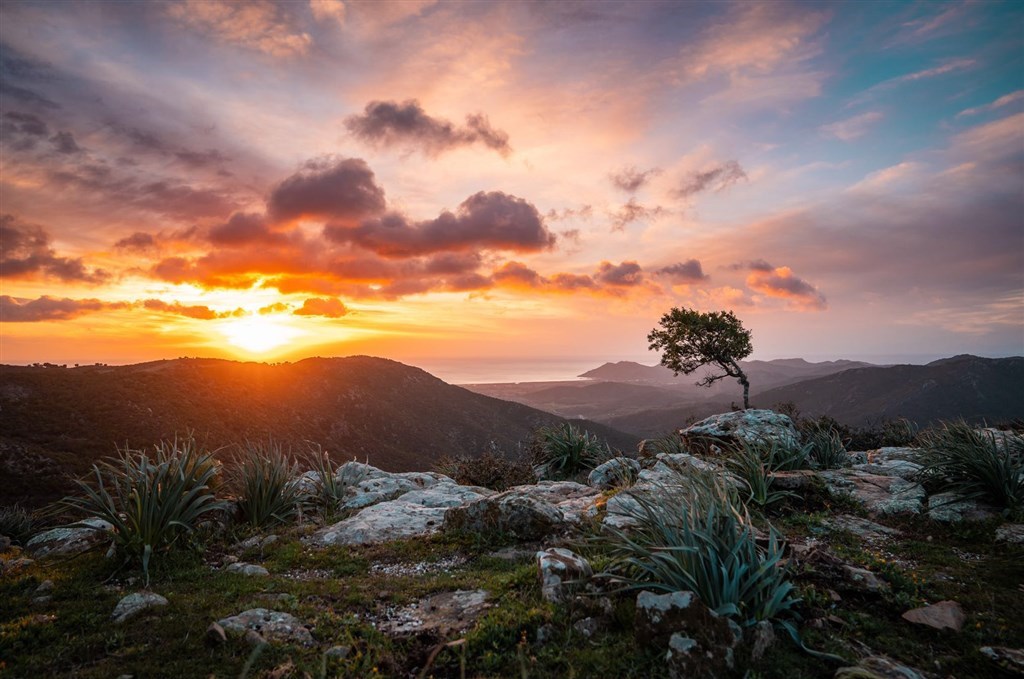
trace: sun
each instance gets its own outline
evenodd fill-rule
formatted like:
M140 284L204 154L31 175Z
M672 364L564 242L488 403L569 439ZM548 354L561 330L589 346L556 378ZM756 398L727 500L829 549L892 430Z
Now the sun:
M297 337L302 334L300 330L288 324L285 320L273 315L254 315L241 318L229 320L222 324L220 331L230 344L251 353L258 354L268 352L287 344Z

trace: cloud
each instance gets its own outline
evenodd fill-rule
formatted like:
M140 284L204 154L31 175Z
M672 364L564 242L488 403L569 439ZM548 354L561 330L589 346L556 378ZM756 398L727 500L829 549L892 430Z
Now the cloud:
M650 179L661 173L660 168L653 168L645 171L641 171L635 166L627 166L616 172L610 174L609 178L612 184L619 189L629 193L634 193L648 183Z
M697 259L690 259L685 261L666 266L656 270L656 274L669 278L672 284L688 284L698 282L709 279L708 275L704 274L701 264Z
M813 285L794 275L789 266L773 267L762 260L756 260L750 263L751 272L746 279L746 284L750 289L765 295L786 300L792 308L802 310L825 310L827 306L826 299Z
M417 147L431 156L462 146L468 146L479 143L506 157L511 151L508 134L491 126L487 117L481 114L468 115L464 126L460 127L448 121L428 116L417 100L408 100L401 103L390 101L373 101L367 104L363 114L350 116L345 121L345 127L357 138L376 146L398 146Z
M114 245L115 249L141 252L155 248L157 246L157 242L154 236L150 234L142 232L136 232L128 236L117 241Z
M546 219L553 221L560 221L570 219L575 219L588 220L592 218L593 214L593 205L585 204L577 208L564 208L560 211L551 208L545 215Z
M2 248L0 255L0 278L31 278L37 276L47 276L66 282L100 283L109 279L110 275L101 269L88 270L80 258L59 257L50 246L50 236L41 226L24 223L13 215L3 213L0 217L0 241Z
M747 175L737 161L730 160L706 170L691 172L679 187L672 192L675 197L685 199L708 190L716 192L720 192L742 180L747 179Z
M284 234L271 232L266 222L264 215L252 213L233 213L226 223L211 228L207 235L208 240L216 245L235 246L253 244L257 243L267 245L281 245L287 242L288 238Z
M33 114L14 111L10 111L3 114L0 124L0 139L6 145L10 145L14 151L24 151L33 149L41 138L49 134L49 129L45 121Z
M351 243L388 257L407 257L442 251L501 250L521 252L534 252L551 248L557 239L548 230L536 208L525 200L499 191L476 193L465 200L454 213L446 211L435 219L411 224L403 215L392 213L379 218L368 220L353 228L331 224L325 227L324 236L335 243Z
M68 132L63 131L58 133L49 139L56 152L67 155L71 155L81 153L82 149L78 146L72 134Z
M612 231L623 231L627 225L633 222L653 219L668 212L663 207L659 206L648 208L638 203L635 197L631 197L628 202L622 205L620 209L615 212L610 214L612 221Z
M958 113L956 117L962 117L976 115L992 111L1003 107L1024 99L1024 90L1018 90L1002 96L987 105L966 109Z
M336 21L339 26L344 26L346 17L346 9L344 3L340 0L309 0L310 8L314 17L318 21L326 21L331 20Z
M591 276L566 273L558 273L551 276L548 282L553 289L561 291L570 292L581 290L593 290L597 289L597 285Z
M520 262L510 261L492 273L492 279L499 284L536 288L546 284L546 280L534 270Z
M200 320L210 320L229 317L238 314L234 312L217 312L204 305L184 305L176 301L171 303L156 299L148 299L141 302L142 306L147 310L170 314L177 315Z
M362 159L353 158L345 159L321 158L307 161L299 172L285 179L271 191L268 206L270 216L277 221L289 221L301 218L317 218L337 223L353 224L364 218L382 213L386 206L384 190L376 183L375 174Z
M243 3L231 2L227 0L184 0L168 6L167 13L179 23L211 36L224 43L257 50L274 57L294 57L306 54L312 44L312 37L291 25L286 16L271 2L257 0Z
M602 261L594 278L595 282L618 287L630 287L639 285L644 282L643 272L639 264L634 261L626 261L616 265L606 261Z
M871 111L832 123L818 127L820 133L837 138L843 141L849 141L863 136L867 131L869 127L884 117L881 112Z
M290 305L280 302L276 302L258 309L259 315L264 315L276 313L282 313L291 309Z
M853 98L846 106L849 107L864 103L878 95L898 88L904 84L932 78L942 75L971 68L977 64L976 60L970 59L952 59L934 67L913 72L885 80L865 90Z
M0 298L0 322L36 322L62 320L70 320L82 315L101 311L128 308L130 304L123 302L107 302L96 299L82 299L56 298L46 295L33 300L20 300L3 294Z
M337 298L310 298L305 300L301 308L295 310L292 314L307 316L320 316L328 318L339 318L348 314L349 312L346 306Z

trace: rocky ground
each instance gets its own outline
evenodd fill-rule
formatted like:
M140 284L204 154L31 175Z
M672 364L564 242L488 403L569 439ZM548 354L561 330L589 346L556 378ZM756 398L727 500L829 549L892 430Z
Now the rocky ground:
M743 629L711 612L691 592L621 591L599 576L608 559L592 538L611 527L630 528L638 493L655 493L677 481L679 470L716 468L715 458L665 453L612 460L591 473L586 482L546 481L501 492L458 484L442 474L426 472L392 474L352 461L338 473L356 481L340 522L321 526L309 521L258 535L228 530L209 534L202 550L177 550L156 562L148 590L134 571L120 570L103 553L108 539L102 530L63 527L35 536L24 550L0 543L0 676L152 677L259 676L681 677L686 676L817 677L979 677L1024 675L1024 525L1008 523L990 507L929 493L915 480L917 449L885 448L852 454L853 465L839 470L779 472L775 483L793 494L756 523L766 532L769 523L786 537L785 563L801 597L799 634L806 647L838 657L829 660L802 650L783 630L764 623ZM789 422L749 412L711 418L689 430L692 437L784 436Z

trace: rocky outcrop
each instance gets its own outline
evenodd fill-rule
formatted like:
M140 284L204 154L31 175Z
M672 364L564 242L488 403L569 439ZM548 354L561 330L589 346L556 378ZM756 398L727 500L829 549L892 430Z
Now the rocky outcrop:
M834 494L849 495L862 503L869 512L882 515L899 514L919 514L923 508L923 503L926 495L925 490L920 484L897 477L871 474L856 469L826 471L820 472L819 476L824 480L829 491Z
M312 544L323 546L339 545L372 544L433 534L440 530L447 510L444 506L428 507L399 500L394 500L372 505L353 516L315 532L311 539Z
M266 577L270 575L267 569L259 565L240 562L236 562L230 564L225 567L225 572L234 573L249 576Z
M73 556L83 553L100 545L108 543L113 526L104 520L94 518L85 520L77 524L48 530L35 536L29 540L26 546L26 551L34 557L39 558L61 556Z
M791 419L787 416L770 410L750 409L746 410L713 415L678 432L688 449L697 453L708 452L712 445L725 446L734 446L743 441L754 443L759 440L784 442L798 440L798 434Z
M310 630L291 614L260 608L246 610L236 615L216 621L227 635L241 637L252 631L267 642L295 643L311 647L314 643Z
M502 533L516 536L522 539L539 539L566 525L566 517L559 508L547 501L515 489L492 496L480 499L463 506L448 509L444 515L443 530L447 532Z
M602 490L622 486L633 485L640 471L640 463L633 459L624 457L618 457L607 461L594 468L588 476L588 486Z
M973 500L962 499L958 494L951 492L934 494L928 498L928 517L935 521L943 523L953 523L965 521L982 521L996 517L999 513L998 509Z

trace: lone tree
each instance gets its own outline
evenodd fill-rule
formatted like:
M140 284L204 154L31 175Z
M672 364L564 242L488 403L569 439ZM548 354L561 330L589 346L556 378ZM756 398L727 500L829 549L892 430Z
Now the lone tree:
M697 386L711 386L715 381L728 377L736 378L743 387L743 409L749 409L749 381L737 362L752 353L751 335L731 311L712 312L704 313L684 308L673 308L660 319L661 329L653 329L647 336L651 349L662 352L661 364L673 370L674 374L691 374L703 365L711 365L722 369L723 375L710 372L697 382Z

